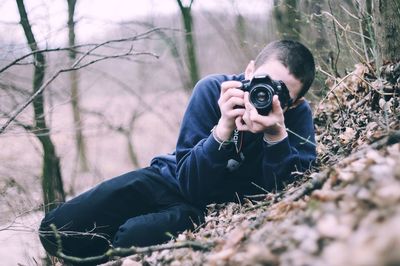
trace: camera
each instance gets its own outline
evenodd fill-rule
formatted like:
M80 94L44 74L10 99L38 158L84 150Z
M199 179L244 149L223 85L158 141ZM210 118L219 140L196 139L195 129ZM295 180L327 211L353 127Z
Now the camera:
M281 81L273 80L267 75L256 75L250 80L246 80L242 81L242 85L240 89L249 92L249 99L251 104L255 107L259 114L263 115L267 115L271 111L272 107L273 95L278 95L280 103L282 108L286 107L290 107L292 103L292 99L290 97L288 89L285 84Z

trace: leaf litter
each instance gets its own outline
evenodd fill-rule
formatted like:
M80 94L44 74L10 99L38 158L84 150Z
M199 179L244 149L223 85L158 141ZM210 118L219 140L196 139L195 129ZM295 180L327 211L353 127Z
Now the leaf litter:
M354 71L343 78L329 79L326 82L330 90L325 98L320 101L315 110L315 122L318 156L316 169L302 174L301 180L288 185L282 192L263 194L261 200L248 199L244 204L229 203L209 205L205 223L192 232L187 230L169 242L195 241L215 244L210 251L196 251L189 249L164 250L145 255L135 255L108 263L108 265L208 265L212 266L225 265L361 265L365 266L388 265L400 265L400 112L399 108L400 92L400 76L398 63L384 66L378 79L366 65L356 64Z

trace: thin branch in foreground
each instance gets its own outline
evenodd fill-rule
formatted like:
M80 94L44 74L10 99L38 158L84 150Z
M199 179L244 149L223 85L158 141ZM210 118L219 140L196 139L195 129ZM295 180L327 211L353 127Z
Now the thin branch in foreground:
M317 147L317 144L313 142L308 138L305 138L293 131L283 125L279 124L281 123L276 123L278 126L283 128L288 132L292 134L300 139L304 141L304 143L308 143L316 147Z
M326 168L326 169L322 171L315 174L312 179L308 181L303 184L296 190L288 196L283 199L284 202L292 202L297 201L303 197L309 194L315 190L320 189L323 185L330 177L332 173L332 168Z
M95 256L82 258L73 256L65 255L62 250L62 244L61 237L55 225L51 224L50 226L55 236L57 245L57 250L56 255L61 258L69 262L76 263L88 263L101 261L107 259L111 259L117 257L124 257L136 254L146 254L151 253L157 251L173 249L190 248L194 250L198 250L207 251L211 249L214 245L214 243L201 243L193 241L188 241L149 246L145 247L137 247L133 246L128 248L111 248L102 255Z

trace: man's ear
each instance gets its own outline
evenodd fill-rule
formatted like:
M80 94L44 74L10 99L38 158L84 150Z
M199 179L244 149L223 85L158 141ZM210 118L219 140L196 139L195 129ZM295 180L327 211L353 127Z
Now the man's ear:
M245 79L248 80L252 79L254 71L255 71L255 67L254 62L252 59L247 66L245 72Z

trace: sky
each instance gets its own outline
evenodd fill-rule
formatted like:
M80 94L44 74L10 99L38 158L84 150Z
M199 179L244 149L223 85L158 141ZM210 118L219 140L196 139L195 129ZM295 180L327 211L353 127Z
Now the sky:
M168 14L178 13L179 9L176 0L77 0L76 14L76 18L80 19L77 29L77 39L83 41L104 32L105 28L113 22L118 22L136 19L146 16L157 16ZM33 25L34 32L37 37L38 41L45 40L47 45L52 44L60 45L61 43L66 42L66 30L65 26L67 18L67 0L24 0L27 9L29 18ZM193 6L193 11L204 9L225 11L231 10L245 14L250 14L260 12L264 12L270 8L273 0L195 0ZM18 24L19 18L16 2L15 0L0 0L0 39L7 42L11 41L15 43L24 42L21 28ZM183 0L186 5L189 1Z

